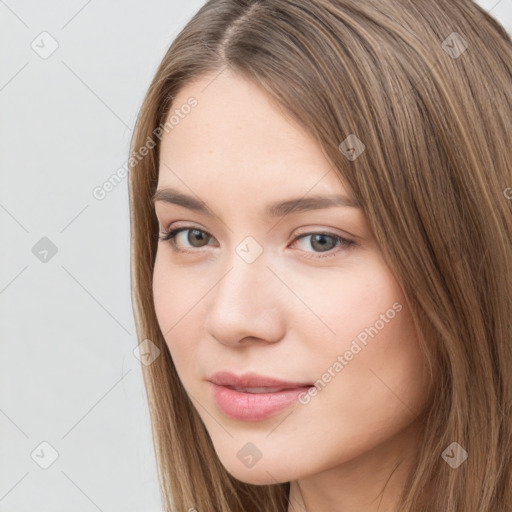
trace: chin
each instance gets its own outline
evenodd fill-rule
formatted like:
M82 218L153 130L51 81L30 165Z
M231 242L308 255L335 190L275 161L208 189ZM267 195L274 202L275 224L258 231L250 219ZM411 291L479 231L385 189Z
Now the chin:
M228 471L234 478L244 483L255 485L274 485L290 481L289 476L278 477L282 475L277 475L272 472L272 469L268 472L264 470L260 470L256 471L254 467L253 469L242 471L238 469L235 471Z
M277 467L267 461L260 460L251 467L244 467L235 454L235 459L229 461L229 464L225 464L225 461L221 459L222 465L231 476L240 481L248 484L257 485L272 485L289 482L290 480L298 478L298 475L289 470L290 468Z

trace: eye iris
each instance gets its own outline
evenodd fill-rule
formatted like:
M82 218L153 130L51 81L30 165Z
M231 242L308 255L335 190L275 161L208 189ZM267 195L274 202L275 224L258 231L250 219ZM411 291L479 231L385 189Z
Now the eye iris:
M325 238L333 240L333 237L327 236L329 235L319 234L314 234L316 235L311 235L311 244L315 249L319 248L321 252L330 250L332 247L326 247ZM316 242L320 240L324 240L319 243L319 246ZM329 246L329 242L327 242L327 246Z
M207 238L204 232L199 230L193 229L189 230L188 231L189 235L188 235L187 239L190 244L195 247L201 247L201 241L203 241ZM193 236L195 236L199 239L199 243L196 244L197 240L198 239L194 240Z

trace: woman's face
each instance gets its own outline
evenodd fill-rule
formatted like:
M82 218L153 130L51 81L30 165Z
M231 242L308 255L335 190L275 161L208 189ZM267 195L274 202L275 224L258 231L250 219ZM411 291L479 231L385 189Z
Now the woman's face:
M402 291L381 255L360 207L349 204L351 197L317 143L307 133L282 113L257 86L225 71L218 76L211 75L185 87L174 100L172 129L162 137L158 191L174 190L154 203L161 232L185 227L173 240L159 240L154 272L154 300L158 321L181 381L209 433L221 462L236 479L257 484L289 481L331 470L376 453L407 452L405 431L411 431L424 407L428 389L427 371ZM239 393L214 386L208 379L221 370L240 376L249 372L311 387L282 392ZM294 199L308 200L292 211L281 208L271 212L270 205ZM176 194L182 194L207 206L203 211L187 206ZM310 198L344 196L347 200L328 205Z

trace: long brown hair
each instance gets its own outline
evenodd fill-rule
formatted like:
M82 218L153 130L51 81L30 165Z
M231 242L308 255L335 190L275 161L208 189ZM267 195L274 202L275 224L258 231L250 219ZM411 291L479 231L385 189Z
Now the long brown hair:
M149 402L158 470L166 511L231 512L286 512L290 484L252 485L238 481L221 465L205 427L180 382L154 313L152 279L157 243L158 225L151 200L157 183L161 134L173 128L167 120L177 93L193 80L229 69L259 85L318 141L340 178L362 206L379 247L403 289L436 387L424 419L425 430L413 471L405 486L400 509L405 512L511 512L512 502L512 41L502 26L471 0L210 0L203 5L175 39L160 64L140 110L132 140L129 177L133 305L139 341L148 339L160 349L160 356L142 368ZM468 454L467 460L454 470L441 455L456 441ZM349 151L356 140L357 155Z

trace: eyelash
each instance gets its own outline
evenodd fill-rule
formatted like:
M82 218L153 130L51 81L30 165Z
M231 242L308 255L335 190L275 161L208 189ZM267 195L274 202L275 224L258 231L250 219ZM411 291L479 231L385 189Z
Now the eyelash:
M183 231L195 230L205 234L210 237L213 236L206 231L197 228L193 226L185 226L170 230L164 230L158 238L163 241L168 241L173 251L183 253L194 253L199 251L193 250L184 250L178 248L175 239L177 234ZM333 233L325 232L314 232L304 233L296 237L293 242L294 243L299 240L308 236L321 235L331 237L337 241L341 247L347 249L355 245L354 241L346 239ZM334 249L321 253L308 253L311 254L323 254L320 256L307 256L307 258L316 259L321 259L335 256L339 251L332 252Z

